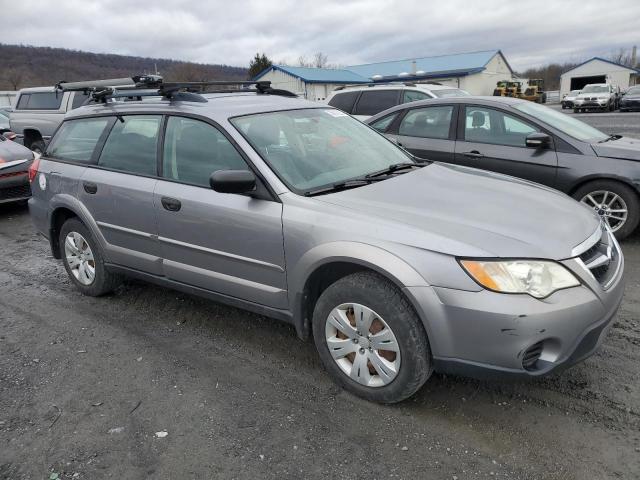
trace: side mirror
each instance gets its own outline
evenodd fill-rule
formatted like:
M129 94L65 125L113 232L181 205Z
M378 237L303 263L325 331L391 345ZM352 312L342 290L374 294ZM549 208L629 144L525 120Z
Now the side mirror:
M526 147L530 148L543 149L551 147L551 137L544 133L536 132L527 136L525 143Z
M209 183L213 190L220 193L228 193L243 194L255 190L256 186L256 178L253 172L246 170L219 170L212 173Z

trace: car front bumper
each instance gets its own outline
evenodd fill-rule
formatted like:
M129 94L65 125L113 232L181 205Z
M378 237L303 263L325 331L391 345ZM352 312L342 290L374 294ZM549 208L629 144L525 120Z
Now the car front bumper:
M0 171L0 204L5 203L24 200L28 199L31 195L30 185L28 181L28 175L26 171L10 172L12 173Z
M436 371L478 377L501 375L524 377L540 376L580 362L594 353L602 342L612 324L622 299L624 288L623 273L624 261L620 253L620 266L606 291L576 258L562 261L583 282L580 286L558 291L542 300L521 294L502 294L484 290L476 292L437 287L408 287L404 290L414 301L424 322L429 338Z

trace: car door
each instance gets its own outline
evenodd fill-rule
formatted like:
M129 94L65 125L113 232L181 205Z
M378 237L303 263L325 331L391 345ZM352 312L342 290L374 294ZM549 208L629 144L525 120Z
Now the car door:
M400 145L419 158L437 161L453 162L455 153L455 124L454 120L455 107L451 105L437 105L433 106L408 109L398 122L391 127L387 134L391 138L395 138Z
M96 165L89 166L81 176L78 196L95 220L107 243L106 250L111 262L134 269L158 275L162 273L159 243L157 239L156 216L154 205L154 191L157 182L158 150L158 141L162 119L162 115L119 115L113 121L113 125L100 154Z
M525 143L526 137L531 133L543 131L540 128L518 116L510 114L502 110L483 106L467 105L461 109L458 121L458 139L455 146L455 163L514 176L555 187L557 167L557 155L554 147L544 149L526 148Z
M161 179L155 192L159 237L163 254L163 273L170 279L225 295L276 308L287 308L287 297L282 227L282 204L275 199L263 199L245 195L219 193L209 187L209 178L214 171L249 169L247 162L220 128L200 120L172 115L167 122L164 141Z

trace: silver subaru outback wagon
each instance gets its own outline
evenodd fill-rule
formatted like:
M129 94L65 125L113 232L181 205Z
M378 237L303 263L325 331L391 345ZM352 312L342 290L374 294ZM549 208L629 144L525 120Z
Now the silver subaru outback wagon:
M96 296L110 292L124 276L132 276L290 322L303 340L312 336L324 366L333 379L350 392L383 404L401 401L416 392L434 371L470 375L493 373L530 377L542 375L585 359L597 350L614 318L623 294L623 256L616 240L596 214L560 192L519 179L469 168L417 160L375 131L337 109L287 96L263 85L256 90L199 95L157 83L152 97L139 101L116 102L103 91L94 93L97 103L69 112L44 154L31 168L33 196L29 203L34 224L50 242L53 256L62 260L73 284L84 294Z

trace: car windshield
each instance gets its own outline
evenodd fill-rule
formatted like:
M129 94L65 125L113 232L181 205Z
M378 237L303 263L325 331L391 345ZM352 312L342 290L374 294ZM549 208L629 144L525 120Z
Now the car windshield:
M576 139L589 142L594 141L600 141L609 138L608 135L572 117L542 105L531 102L523 102L512 106L516 109L531 116L548 125Z
M569 96L576 96L582 92L579 90L572 90L574 91L570 91Z
M588 85L580 92L583 93L608 93L609 91L609 87L605 85Z
M467 92L456 88L451 88L453 89L432 90L430 91L439 98L458 97L471 95Z
M363 177L368 174L379 171L400 163L414 163L411 157L380 134L357 120L336 109L304 109L300 110L282 111L237 117L230 120L234 125L281 179L295 192L302 193L349 180Z
M632 95L636 95L640 94L640 86L636 86L638 87L633 87L629 89L626 93L627 95L632 94Z

